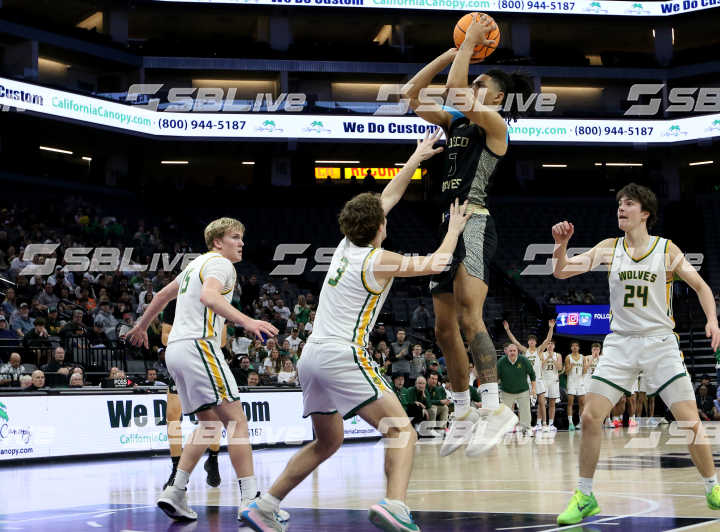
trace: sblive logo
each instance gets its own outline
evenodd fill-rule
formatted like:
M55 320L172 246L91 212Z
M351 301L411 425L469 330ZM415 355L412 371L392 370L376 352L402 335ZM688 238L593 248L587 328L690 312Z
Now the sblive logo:
M668 91L667 101L670 105L664 110L668 112L701 112L705 113L720 112L720 87L674 87ZM658 113L662 102L662 97L657 94L666 86L662 84L632 84L627 97L628 102L638 102L641 96L653 96L647 104L634 104L623 114L627 116L651 116Z
M306 102L306 95L301 93L282 93L275 99L271 93L257 93L252 103L236 103L236 97L237 89L233 87L228 89L227 96L222 88L172 88L168 91L167 100L170 104L163 110L169 112L276 112L282 109L286 112L302 112ZM160 98L147 98L147 95L154 95L163 88L163 84L133 84L128 89L126 100L149 110L157 111L160 104ZM136 103L147 99L145 104ZM196 90L198 95L193 97Z

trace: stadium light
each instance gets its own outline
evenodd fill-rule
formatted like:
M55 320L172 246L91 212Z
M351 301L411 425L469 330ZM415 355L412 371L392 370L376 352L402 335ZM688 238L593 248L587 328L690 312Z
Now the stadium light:
M544 168L566 168L567 166L567 164L547 164L546 163L542 164L543 169Z
M689 166L697 166L714 164L714 162L713 160L709 160L707 161L703 161L693 162L689 163Z
M619 167L642 167L644 163L608 163L610 162L606 163L605 162L606 166Z
M71 155L73 154L73 152L67 150L56 148L45 146L40 145L39 148L40 150L47 151L64 154Z
M242 165L255 165L255 162L253 161L242 161Z
M161 164L166 165L185 165L189 164L189 161L185 160L165 160L161 161Z
M318 164L358 164L361 162L358 160L316 160L315 163Z
M596 162L595 164L594 162L594 166L601 166L604 164L600 162Z
M82 159L83 160L89 162L93 161L92 160L92 158L87 156L83 156Z

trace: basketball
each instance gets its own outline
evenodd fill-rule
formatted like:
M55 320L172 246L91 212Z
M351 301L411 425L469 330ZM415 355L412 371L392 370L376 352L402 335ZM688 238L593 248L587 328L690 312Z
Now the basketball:
M465 15L459 19L454 29L453 36L455 46L459 48L465 38L466 32L473 20L479 21L483 13L474 12ZM471 63L481 62L496 50L500 40L500 32L498 27L486 35L487 38L496 42L493 46L487 46L481 45L475 46L474 52L471 58ZM495 21L487 15L491 22Z

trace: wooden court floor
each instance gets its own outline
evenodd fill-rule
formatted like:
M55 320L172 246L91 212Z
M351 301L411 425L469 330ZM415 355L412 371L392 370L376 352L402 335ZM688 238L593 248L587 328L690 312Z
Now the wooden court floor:
M665 424L662 428L606 429L594 490L602 511L584 526L556 527L554 518L565 506L576 484L580 433L559 432L552 437L507 440L486 456L470 459L461 450L447 458L438 457L438 443L424 439L417 445L414 471L410 484L408 502L422 531L519 530L538 531L561 530L613 531L720 530L720 513L707 509L699 475L691 463L686 445L674 443ZM127 531L174 530L201 531L248 530L235 520L239 494L227 453L223 452L219 458L223 481L219 488L207 487L201 462L191 478L188 498L201 517L197 522L184 525L173 524L153 503L169 473L170 462L167 457L0 466L0 530L108 530ZM348 443L286 498L283 505L291 512L290 531L375 531L366 518L366 509L384 496L383 445L377 442ZM262 449L254 453L256 474L262 488L269 486L296 448ZM716 464L720 464L720 453L716 453Z

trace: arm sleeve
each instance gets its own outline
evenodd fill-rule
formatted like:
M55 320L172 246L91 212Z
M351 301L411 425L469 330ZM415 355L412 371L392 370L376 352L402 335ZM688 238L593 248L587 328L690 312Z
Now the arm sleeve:
M464 117L463 113L451 107L447 106L442 106L442 109L447 112L452 116L451 122L453 122L458 119Z

